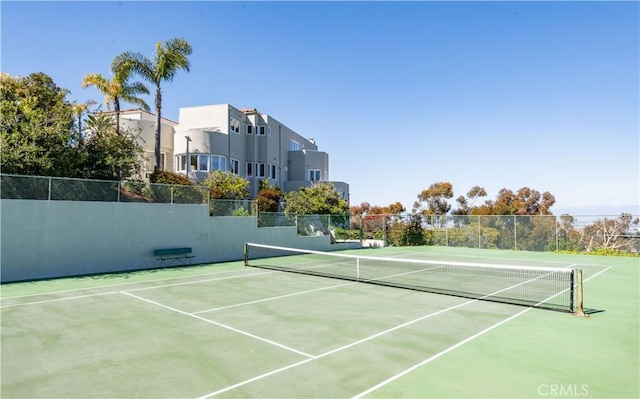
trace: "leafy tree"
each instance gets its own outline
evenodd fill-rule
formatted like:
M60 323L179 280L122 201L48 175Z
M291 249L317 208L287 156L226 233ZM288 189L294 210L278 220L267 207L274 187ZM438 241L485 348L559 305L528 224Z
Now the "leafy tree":
M521 250L536 251L555 250L556 246L555 238L556 226L556 221L555 217L544 217L522 216L517 216L518 222L522 219L527 220L525 233L522 232L522 228L518 224L517 237L517 248Z
M350 207L350 214L353 215L362 215L368 213L369 210L371 206L368 202L364 202L359 205L354 205Z
M407 211L406 210L404 206L399 202L394 202L396 203L391 204L386 207L388 211L388 213L394 215L398 215L403 213Z
M396 202L387 206L370 206L367 212L367 215L397 215L405 212L405 208L400 202Z
M474 186L467 192L466 196L460 196L455 200L458 204L459 208L451 212L455 215L468 215L474 207L475 202L480 198L487 196L486 190L482 187L478 186Z
M173 38L164 43L158 42L156 45L156 50L153 60L138 52L123 52L114 59L112 63L112 70L116 71L129 68L156 87L155 101L156 115L155 146L155 170L160 169L161 155L161 121L162 93L161 86L162 82L171 82L178 70L183 69L189 72L190 64L188 57L192 52L192 47L185 39L179 38Z
M249 197L249 181L230 172L216 171L212 171L203 183L206 186L210 187L211 199L244 199Z
M558 218L558 250L565 251L576 251L581 250L581 234L574 227L575 219L572 215L564 214Z
M278 212L279 208L280 199L282 195L281 190L277 187L270 184L268 180L264 180L260 181L260 188L258 192L257 198L258 210L260 212Z
M408 222L396 222L390 226L390 232L388 240L392 245L401 246L418 246L427 244L427 240L426 233L422 225L422 215L418 213L413 213L410 217Z
M486 197L486 191L481 186L474 186L467 194L466 198L461 196L456 199L459 207L451 213L455 215L552 215L550 209L555 202L555 198L551 193L547 192L541 193L537 190L526 187L520 188L517 192L504 188L500 190L495 200L486 200L482 205L474 205L477 200L482 197Z
M116 134L116 125L113 119L101 114L96 116L92 115L88 118L87 125L88 133L80 142L78 148L78 171L82 178L105 180L120 180L125 179L140 173L140 159L143 154L143 150L130 130L126 130Z
M528 187L523 187L516 192L506 189L500 190L495 202L485 204L491 209L489 214L498 215L551 215L550 209L555 202L555 197L548 192L542 193Z
M126 62L114 68L112 66L113 78L112 80L98 73L92 73L87 75L83 78L82 85L83 88L94 86L105 96L105 103L107 110L111 110L111 103L113 103L116 122L116 132L120 134L120 100L141 106L144 109L148 111L150 109L144 100L136 96L140 94L149 94L148 88L140 82L136 82L130 83L129 81L131 74L131 67Z
M610 251L629 251L638 250L633 246L638 237L629 233L631 225L638 225L640 221L638 218L633 218L631 214L624 213L616 219L612 219L606 218L598 220L592 224L584 227L579 231L581 235L580 240L587 252L599 250Z
M73 130L74 116L70 102L66 98L68 91L56 85L50 76L40 72L31 74L26 77L14 77L0 72L0 90L1 94L0 113L2 152L0 167L4 173L49 176L73 176L75 172L75 151L72 144L78 140Z
M429 186L429 188L422 191L418 194L417 199L413 206L413 213L419 213L427 217L427 223L433 223L433 219L429 217L436 215L444 216L451 210L451 206L447 200L453 197L453 187L451 183L447 182L438 182ZM440 224L445 223L441 219Z
M350 207L350 213L353 217L351 219L352 228L362 228L363 237L375 239L384 239L389 236L386 234L390 225L401 219L401 214L406 211L404 207L399 201L386 206L371 206L368 202L364 202L359 206L354 206Z
M77 119L77 133L78 137L82 137L82 121L84 116L88 111L90 105L94 105L96 101L89 100L82 103L78 103L74 101L71 106L72 106L72 111Z
M120 178L127 178L139 172L139 158L142 154L142 150L129 130L120 137L113 137L115 133L114 120L103 115L88 115L86 121L86 134L82 134L82 116L91 102L80 104L68 102L67 97L68 91L57 86L49 75L42 73L34 73L24 78L11 76L3 73L0 77L2 96L1 104L2 150L0 165L4 173L47 176L101 179L114 180ZM74 129L76 116L78 120L78 129Z
M347 200L343 199L335 188L332 183L321 183L308 187L303 187L299 190L294 192L285 193L285 212L306 215L324 214L333 215L341 215L347 213L349 209Z

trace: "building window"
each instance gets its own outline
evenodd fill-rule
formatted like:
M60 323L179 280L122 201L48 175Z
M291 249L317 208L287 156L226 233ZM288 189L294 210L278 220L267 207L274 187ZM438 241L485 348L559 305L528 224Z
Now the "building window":
M309 174L308 174L310 182L311 181L320 181L321 179L321 171L318 169L309 169Z
M247 125L247 129L246 133L248 134L252 134L253 132L253 126L251 125Z
M298 142L294 140L291 140L289 149L292 151L297 151L301 150L301 144Z
M234 118L231 118L230 121L230 130L234 132L239 133L240 129L240 121Z
M208 171L209 157L209 155L208 154L202 155L199 154L198 157L198 171Z
M177 157L176 155L176 160L177 170L180 171L185 171L186 169L186 155L178 155Z
M266 134L266 126L258 126L257 129L257 133L255 134L263 136Z
M209 158L208 154L190 154L189 157L190 160L189 165L189 171L208 171L208 159Z
M226 158L225 156L212 154L211 157L211 171L221 171L225 172L227 169Z
M153 171L155 168L155 153L153 152L145 152L146 164L147 170ZM160 170L166 170L166 168L165 153L161 153L160 156L160 164L159 166Z
M208 154L189 154L189 171L208 171ZM178 171L186 171L187 161L187 155L177 155L176 158Z
M230 172L236 175L240 174L239 173L239 161L236 159L231 158L230 161Z
M271 165L271 177L272 179L276 179L276 165Z
M247 162L246 165L246 176L248 177L252 177L253 175L253 163L251 162Z
M264 163L257 163L256 166L256 177L265 177L266 173L266 164Z

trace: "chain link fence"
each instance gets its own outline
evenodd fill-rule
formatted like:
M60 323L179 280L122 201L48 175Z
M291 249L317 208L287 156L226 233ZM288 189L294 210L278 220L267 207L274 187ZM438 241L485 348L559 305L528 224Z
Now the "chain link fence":
M334 241L345 241L351 238L359 241L360 235L358 232L352 237L348 237L346 233L348 231L350 215L302 215L278 212L260 212L258 215L258 227L286 227L297 226L297 231L299 236L331 236Z
M118 202L168 203L177 204L209 204L209 191L207 187L171 185L148 183L140 181L106 181L50 177L26 176L2 174L0 178L0 198L5 199L22 199L45 200Z
M538 216L524 215L497 216L493 215L434 215L426 217L421 215L299 215L275 212L258 212L256 200L209 200L209 188L202 186L189 186L147 183L140 181L108 181L0 174L0 198L5 199L121 202L188 204L209 204L210 216L257 216L258 227L297 226L298 236L330 235L334 241L375 241L385 245L438 245L456 247L537 251L557 251L623 253L640 254L640 218L636 215L603 216L543 215Z
M594 216L550 215L508 215L504 216L488 215L437 215L425 217L419 215L417 227L411 222L415 215L351 215L350 233L360 231L363 240L379 240L388 245L438 245L456 247L521 250L542 252L547 251L595 252L608 253L625 253L636 254L640 253L640 216L626 214L615 216L598 215ZM418 228L418 238L410 233Z
M234 200L212 199L210 202L210 216L233 216L237 217L246 216L256 216L257 212L257 201L245 199L238 200Z

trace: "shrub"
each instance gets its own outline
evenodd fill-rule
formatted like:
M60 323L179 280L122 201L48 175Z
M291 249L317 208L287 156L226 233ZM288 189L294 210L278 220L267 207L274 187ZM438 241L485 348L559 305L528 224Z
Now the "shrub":
M162 203L202 204L207 202L207 193L196 187L171 187L171 185L186 186L193 186L193 184L186 176L168 171L156 171L151 174L150 179L152 186L152 190L155 202Z
M186 176L179 174L163 170L159 170L155 171L151 174L149 179L151 183L165 184L184 185L192 185L192 183Z

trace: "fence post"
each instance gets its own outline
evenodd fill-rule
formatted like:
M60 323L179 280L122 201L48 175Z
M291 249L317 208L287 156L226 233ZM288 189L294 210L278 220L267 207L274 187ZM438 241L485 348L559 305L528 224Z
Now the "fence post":
M556 252L560 251L559 250L559 221L557 216L554 216L555 224L555 234Z
M386 215L382 215L383 233L383 246L386 245L387 241L387 231L386 227L387 227Z
M518 251L517 250L517 216L515 215L513 215L514 225L514 250Z
M121 185L121 181L118 181L117 188L117 201L119 204L120 200Z
M478 221L477 219L478 225L478 247L480 250L481 246L481 225L480 221L481 215L478 215Z
M448 246L448 226L447 217L446 215L442 216L445 218L445 246L449 247Z
M48 186L48 200L51 200L52 186L52 177L49 177Z

